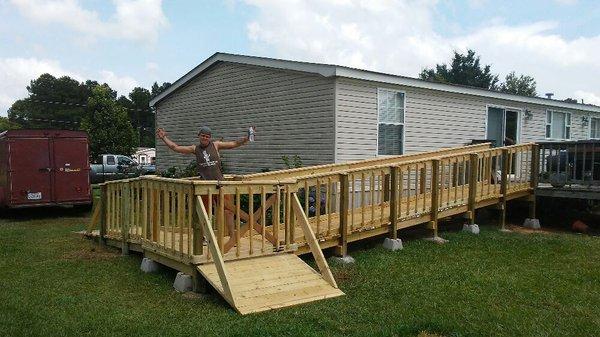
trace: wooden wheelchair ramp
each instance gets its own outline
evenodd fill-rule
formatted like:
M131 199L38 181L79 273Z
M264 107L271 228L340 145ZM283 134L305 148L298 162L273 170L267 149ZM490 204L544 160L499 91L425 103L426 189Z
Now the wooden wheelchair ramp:
M201 265L197 267L199 271L222 296L242 315L301 304L344 295L342 291L331 285L316 271L294 254L280 254L225 262L224 264L231 293L231 300L221 283L217 269L214 263Z
M200 196L196 197L196 211L205 233L208 247L214 259L213 263L196 266L198 270L215 289L220 292L224 299L241 314L246 314L290 306L343 295L339 289L320 248L314 233L311 228L308 219L303 211L297 195L293 194L292 203L297 219L300 223L307 241L320 272L316 271L295 255L291 253L283 253L230 261L224 261L221 250L216 243L216 238L206 211Z

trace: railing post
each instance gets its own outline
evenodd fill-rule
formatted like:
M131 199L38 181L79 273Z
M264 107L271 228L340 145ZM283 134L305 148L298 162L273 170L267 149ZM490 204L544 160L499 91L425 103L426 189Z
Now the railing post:
M426 168L425 166L419 170L419 193L421 194L425 194L426 192Z
M391 185L390 194L391 192L390 199L390 205L389 203L390 211L390 235L392 239L397 239L398 224L397 226L398 214L397 215L398 206L398 168L393 166L390 169L390 181Z
M218 202L217 217L217 235L216 239L217 241L217 245L222 254L225 254L224 244L225 228L225 199L224 192L222 186L216 186L219 190ZM252 240L252 228L255 224L252 222L248 224L250 231L250 240ZM233 235L233 233L230 233L230 239ZM250 212L255 212L251 208ZM254 196L250 196L251 198Z
M339 175L340 185L340 203L339 207L340 211L339 215L340 219L340 224L339 228L340 232L340 237L338 245L335 252L339 256L346 256L347 254L348 231L349 189L349 181L347 173L342 173Z
M279 234L280 226L281 218L280 220L281 204L281 185L275 185L276 201L273 206L272 220L273 236L275 240L275 250L278 251L280 250L280 243Z
M122 192L121 200L117 201L122 204L121 228L122 246L122 255L129 255L129 243L130 215L130 185L129 181L123 182L123 183L121 190Z
M99 240L100 244L104 246L106 245L106 240L105 236L107 231L107 217L109 210L107 202L107 185L103 184L100 188L101 193L100 197L101 201L100 202L102 206L100 217Z
M192 219L193 237L192 244L193 246L192 251L193 255L203 255L203 233L202 228L198 214L199 212L196 200L197 193L196 193L195 188L193 196L194 201L190 204L193 209L191 213L192 213Z
M530 180L532 191L532 195L530 196L529 211L529 218L536 218L536 190L538 183L539 179L540 163L540 149L538 144L532 144L531 155L532 158L531 163L531 175Z
M440 187L439 185L439 181L440 159L432 159L432 180L431 185L432 189L431 198L431 221L430 223L433 230L434 238L438 237L438 222L439 200L439 191Z
M152 182L150 186L151 186L151 211L152 217L151 240L154 242L160 242L159 231L159 223L160 206L161 204L160 199L160 195L161 195L157 189L157 182Z
M469 177L469 185L468 208L469 212L468 216L470 225L475 224L476 202L477 188L477 180L479 168L479 159L478 154L474 153L469 155L470 166Z
M501 229L505 231L506 217L506 207L508 179L509 163L509 156L510 154L508 149L504 148L502 151L502 156L501 179L501 193L499 206L500 210L500 217Z

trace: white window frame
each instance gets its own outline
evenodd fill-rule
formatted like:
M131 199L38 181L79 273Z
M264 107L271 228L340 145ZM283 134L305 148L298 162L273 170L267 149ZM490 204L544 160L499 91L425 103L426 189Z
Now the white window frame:
M485 139L489 138L488 137L488 118L489 108L498 108L504 110L503 117L503 123L502 127L504 140L506 137L505 133L506 133L505 127L506 119L506 110L514 111L518 113L517 122L517 139L514 140L515 144L519 144L521 140L522 126L522 122L523 108L491 104L486 104L485 128ZM500 146L504 146L504 142L503 144Z
M597 137L593 138L592 137L592 120L595 119L596 119L599 124L600 122L600 116L595 117L590 115L591 116L588 116L589 125L588 126L588 138L591 139L600 139L600 133Z
M401 155L405 154L405 145L406 123L406 119L407 115L406 110L406 92L401 90L386 88L377 88L377 112L377 126L376 124L377 129L376 142L375 153L376 157L384 157L395 156L393 155L379 155L379 125L381 124L394 125L398 126L398 125L402 126L401 152ZM386 91L396 93L401 93L403 96L403 123L380 123L379 113L380 109L379 102L380 102L379 98L382 91Z
M572 119L573 117L571 112L556 110L546 109L546 115L544 116L545 120L545 127L544 129L545 139L552 140L568 140L572 139ZM567 135L567 128L569 128L568 137L566 138L561 138L553 137L552 130L553 130L552 126L554 121L554 113L561 113L565 114L564 134ZM546 134L546 130L549 125L550 127L550 135ZM550 123L548 123L548 114L550 114ZM567 117L568 114L568 119Z

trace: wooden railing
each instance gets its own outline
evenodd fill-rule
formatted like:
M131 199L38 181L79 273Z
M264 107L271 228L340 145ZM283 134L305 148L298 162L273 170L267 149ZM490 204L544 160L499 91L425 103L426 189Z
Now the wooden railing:
M566 141L544 142L539 143L539 150L540 182L551 184L556 187L561 187L567 185L581 185L585 186L596 185L600 185L600 140L586 140L584 141Z
M382 233L428 221L433 229L437 231L437 218L440 214L444 216L470 211L473 215L477 203L493 200L500 200L511 193L532 190L532 160L536 147L533 143L499 148L480 148L450 151L445 155L419 159L405 160L395 159L394 165L376 165L366 166L358 165L353 169L297 177L298 194L304 211L318 239L327 246L361 238L363 232ZM302 246L304 238L296 237L295 241Z
M426 156L421 154L390 160L370 161L371 165L353 164L310 175L303 171L291 179L288 171L278 177L285 180L258 180L254 175L252 179L236 181L207 181L145 177L102 183L101 238L119 240L124 244L140 244L142 248L188 263L201 263L215 261L215 252L207 248L207 241L214 235L214 248L224 260L257 256L295 250L310 244L304 224L310 225L312 234L322 247L339 247L344 254L348 242L389 232L395 238L398 229L426 222L437 236L438 218L465 213L472 219L476 208L500 202L504 210L507 198L520 192L530 193L535 186L537 174L537 144L523 144L500 148L480 146L433 152ZM205 211L211 234L202 224Z
M329 164L305 167L258 173L239 176L233 176L237 180L293 179L345 172L352 170L367 169L374 166L391 166L406 162L453 154L469 153L490 148L491 143L482 143L484 144L471 145L417 153L394 156L388 156L350 162L333 164Z
M267 254L291 249L294 242L294 229L290 225L290 212L294 181L217 182L149 177L141 177L133 179L109 182L101 184L102 204L100 235L104 238L142 245L144 249L156 252L185 261L210 261L212 257L204 239L206 234L198 223L197 205L199 199L207 210L208 218L214 231L219 249L225 259Z

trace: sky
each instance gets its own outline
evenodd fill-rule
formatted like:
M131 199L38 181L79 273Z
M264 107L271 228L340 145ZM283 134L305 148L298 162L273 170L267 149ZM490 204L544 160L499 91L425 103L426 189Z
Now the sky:
M155 82L173 82L216 52L222 52L334 64L407 76L416 77L423 68L449 62L454 51L476 50L484 64L490 64L493 72L503 78L511 71L532 76L537 80L538 96L551 91L556 99L575 98L586 103L600 105L600 1L562 0L534 1L499 1L473 0L458 1L430 0L413 1L399 0L171 0L167 1L153 0L0 0L0 116L5 116L13 101L27 96L27 84L42 74L67 75L81 81L89 79L107 83L121 95L126 95L136 86L149 87Z

